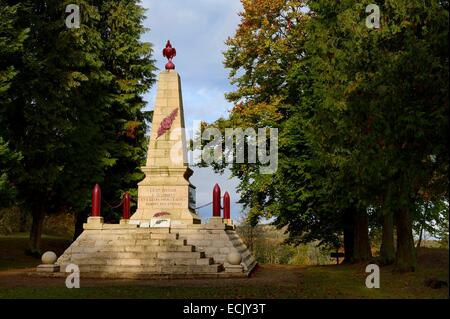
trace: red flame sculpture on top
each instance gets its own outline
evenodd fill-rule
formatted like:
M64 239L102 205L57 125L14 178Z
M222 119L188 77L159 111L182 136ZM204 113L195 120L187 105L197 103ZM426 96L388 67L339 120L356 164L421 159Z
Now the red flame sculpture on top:
M173 64L172 60L176 55L176 49L171 46L170 40L168 40L165 47L162 52L164 57L165 57L168 59L168 63L165 65L165 69L168 70L173 70L175 69L175 65Z

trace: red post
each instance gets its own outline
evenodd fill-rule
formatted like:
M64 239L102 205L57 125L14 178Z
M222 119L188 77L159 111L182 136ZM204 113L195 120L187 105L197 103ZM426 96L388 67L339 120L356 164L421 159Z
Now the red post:
M230 218L230 197L228 192L225 192L223 199L223 204L224 218L225 220L229 220Z
M221 197L221 191L219 185L216 183L213 190L213 217L220 217L221 215L220 211L221 209L220 205Z
M101 205L101 190L99 185L97 184L96 184L93 189L92 192L92 210L91 215L94 217L100 217Z
M127 191L124 195L123 200L123 219L126 220L130 219L130 196L128 192Z

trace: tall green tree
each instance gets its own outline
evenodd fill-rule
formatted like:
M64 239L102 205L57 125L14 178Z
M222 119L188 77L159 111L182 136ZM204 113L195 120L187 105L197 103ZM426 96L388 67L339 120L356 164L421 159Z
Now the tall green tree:
M17 174L20 174L20 166L21 154L11 151L7 142L6 144L1 136L0 139L0 208L8 207L12 205L15 201L17 196L17 192L13 183L11 182Z
M291 69L298 67L293 64L304 56L305 27L308 17L303 11L305 7L303 1L286 1L282 0L272 1L247 1L242 1L244 10L241 14L241 21L234 37L227 39L228 50L224 54L225 58L224 65L230 69L230 79L232 84L236 85L236 90L227 94L227 99L235 105L227 120L221 120L216 123L219 128L224 129L228 127L253 128L280 128L286 120L294 113L292 107L298 103L299 91L296 86L300 82L292 74ZM276 191L275 183L280 182L270 175L260 174L261 164L238 163L234 162L230 168L233 175L241 180L239 187L242 202L249 211L250 224L255 225L261 217L268 217L276 215L275 207L280 193ZM287 162L279 159L279 169ZM280 148L284 147L284 140L280 140Z
M108 81L105 88L106 92L101 102L104 110L101 117L90 113L90 101L86 98L86 108L83 112L92 124L92 118L96 117L94 126L99 129L95 134L95 141L80 144L85 147L89 145L92 149L84 149L83 153L99 153L99 144L105 148L102 158L83 162L85 167L97 167L92 161L101 161L103 165L100 174L92 175L87 169L83 182L83 193L74 192L83 199L73 198L72 204L83 203L76 209L76 223L75 238L81 233L83 224L88 216L90 207L90 192L93 185L96 181L101 185L104 199L102 212L107 220L118 221L120 210L114 210L107 205L116 205L121 199L124 192L129 192L135 199L137 195L137 184L144 176L140 169L145 163L147 140L146 135L147 125L151 118L151 112L142 111L146 104L142 96L153 85L155 68L152 56L153 52L152 44L140 41L142 34L148 31L143 25L145 11L138 2L139 1L94 1L98 12L98 22L97 31L99 35L98 43L102 43L96 53L101 62L101 71L107 73ZM84 128L81 126L74 140L81 141L86 137ZM74 170L71 175L76 178L80 176L78 171ZM80 161L73 156L75 163Z
M19 163L21 159L20 153L11 150L8 142L9 134L5 127L6 123L1 120L6 117L6 113L12 101L9 95L13 79L18 75L17 65L23 52L23 45L28 33L28 29L19 27L17 12L19 8L19 4L12 5L4 0L0 1L0 207L7 207L16 201L16 190L12 181L19 173Z
M442 240L445 236L445 232L448 232L448 212L449 208L445 198L425 201L421 201L418 205L413 217L413 228L414 232L418 237L416 247L420 247L425 236L425 234Z
M109 122L111 131L115 135L110 137L114 143L111 149L111 156L117 160L114 166L107 167L106 175L105 194L111 194L111 198L120 199L124 192L130 192L131 197L137 199L137 184L145 176L139 168L145 164L148 140L146 134L148 126L152 118L152 112L143 112L143 108L147 105L142 96L149 89L156 79L154 73L156 69L153 57L153 48L151 44L140 40L141 36L149 30L143 26L145 10L137 1L125 1L119 2L111 0L105 2L102 7L102 19L103 37L106 44L102 53L102 58L106 63L106 68L114 77L110 84L110 90L112 94L111 110L108 114L111 120Z
M396 269L400 271L408 271L416 269L416 260L412 230L413 213L422 190L436 176L448 171L447 151L445 147L448 141L448 6L446 2L433 1L426 3L419 1L385 1L380 4L382 16L381 29L369 29L365 24L365 8L370 1L310 1L311 8L316 15L312 25L313 31L309 51L317 77L315 84L315 95L323 100L317 106L310 124L311 140L316 146L321 158L339 158L343 161L338 166L341 171L350 174L362 197L367 207L375 207L381 203L383 215L391 216L397 232ZM386 222L385 227L390 233L392 225ZM375 190L369 191L369 185L375 186Z
M18 29L30 28L29 36L24 43L23 55L18 57L17 74L13 80L8 95L12 102L5 108L0 121L5 124L6 140L11 149L24 155L21 163L24 173L14 181L23 208L31 212L33 220L30 236L30 253L39 254L43 221L46 214L63 210L75 212L79 226L84 221L90 204L90 192L96 182L115 195L136 186L135 182L139 179L139 167L145 154L144 137L146 118L142 111L144 104L141 94L147 90L153 81L153 66L151 46L140 42L140 36L145 30L142 26L143 10L137 1L125 1L118 3L111 1L79 1L81 16L80 28L68 29L65 24L67 1L40 0L36 1L22 1L17 13Z
M448 3L437 1L384 1L379 4L381 11L381 29L371 29L366 26L366 6L371 2L322 0L308 1L308 8L299 1L262 1L243 1L242 19L234 37L226 41L229 47L225 54L225 66L231 69L230 76L237 89L226 97L236 104L228 119L221 119L211 125L218 127L278 127L280 131L279 169L273 177L258 174L258 165L233 164L230 171L241 180L239 188L242 200L250 210L250 219L276 216L276 224L288 227L291 241L301 242L316 239L338 246L342 238L348 260L363 261L372 259L368 232L369 224L380 223L383 227L381 258L386 263L396 262L396 269L400 271L415 270L416 264L412 228L415 211L424 190L449 198L441 186L448 184L448 154L445 146L448 141ZM394 230L397 235L397 247L394 247Z
M17 73L10 85L8 96L10 103L4 107L1 120L5 138L13 150L24 155L21 163L23 170L22 174L14 181L22 207L31 212L33 218L32 229L30 235L30 253L38 253L43 220L45 213L51 211L56 198L55 187L63 167L64 151L66 147L64 140L70 126L67 120L67 113L68 109L64 102L67 97L70 70L65 67L65 60L64 51L59 51L62 42L57 40L57 35L64 29L63 10L60 1L22 1L16 12L17 29L29 29L29 34L23 45L23 54L17 54L14 66ZM9 1L8 4L14 5L17 1Z
M298 244L317 240L335 247L341 245L341 233L345 230L345 242L349 259L354 260L353 252L358 254L357 259L369 259L370 253L367 230L367 217L352 205L341 198L345 192L342 188L334 187L331 178L321 178L333 174L338 175L339 170L330 166L316 165L317 157L306 139L305 130L317 99L312 97L312 84L314 79L308 59L306 45L309 35L308 27L311 16L304 1L243 1L244 10L241 14L242 19L234 37L227 41L229 48L225 53L225 66L230 69L231 82L237 86L236 91L228 94L228 99L236 105L227 120L220 120L214 124L220 128L231 127L276 127L280 130L279 141L279 162L278 171L273 175L259 174L259 165L249 164L233 164L230 171L241 180L239 188L242 202L249 207L249 218L255 223L261 217L276 217L275 224L281 228L286 226L290 236L288 241Z

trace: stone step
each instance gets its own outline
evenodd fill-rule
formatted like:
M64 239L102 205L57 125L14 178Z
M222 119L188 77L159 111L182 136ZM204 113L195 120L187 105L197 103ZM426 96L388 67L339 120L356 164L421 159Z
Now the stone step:
M86 230L58 260L60 266L70 263L78 264L81 271L85 273L104 274L112 276L121 276L125 274L132 274L132 278L139 278L144 274L168 276L194 276L200 274L207 276L220 276L226 273L224 267L221 263L226 262L226 256L231 251L238 251L242 257L242 264L245 269L250 268L257 263L255 259L236 231L229 229L213 229L200 224L198 228L183 227L179 229L160 228L156 229L148 228L136 228L124 230L115 228L100 230ZM236 266L236 272L229 270L228 273L242 275L242 270L238 274Z
M168 247L168 251L185 252L196 252L196 247L194 245L176 246L174 246L170 245L166 247ZM166 246L162 246L160 247L164 247Z
M236 246L237 245L241 245L245 243L241 240L243 239L237 238L232 239L230 240L232 244Z
M204 258L196 259L196 264L199 265L209 265L214 264L214 259L211 257L206 257Z
M125 249L126 252L195 252L196 250L195 246L191 245L187 245L183 246L179 245L157 246L149 246L137 245L135 246L126 246Z
M118 247L133 246L137 245L142 246L184 246L188 243L186 240L176 239L154 239L150 238L148 239L126 240L108 240L110 241L103 240L84 242L78 242L72 245L72 248L80 247L85 248L96 248L96 247L104 249L106 246L106 250L109 247ZM171 234L163 234L166 235L173 235Z
M162 240L172 239L175 240L179 238L179 234L177 233L165 233L157 234L159 233L154 233L152 234L151 235L151 239L155 239Z
M130 238L135 239L145 239L149 240L152 239L156 239L154 238L156 237L151 235L164 234L171 234L176 235L177 233L143 233L138 233L130 235Z
M85 242L103 240L126 240L147 239L151 239L151 235L154 234L169 234L169 232L167 231L158 231L154 232L135 232L127 234L116 234L118 235L110 234L105 235L99 234L92 234L88 236L79 239L78 242Z
M137 228L132 232L137 233L142 233L142 234L154 232L170 232L170 228L156 228L145 227L141 228Z
M167 259L174 259L193 258L205 258L205 253L203 252L158 252L157 255L158 258Z
M238 245L242 243L243 243L242 239L238 238L234 238L230 239L227 239L234 245Z
M136 244L136 240L126 239L128 240L106 240L86 241L82 241L76 242L71 246L72 248L79 247L93 248L97 247L104 248L102 247L117 246L122 246L134 245Z
M140 258L136 259L128 258L119 259L119 258L115 259L99 258L89 258L74 258L70 260L70 262L79 266L81 271L81 267L92 266L104 267L111 266L154 266L158 265L159 266L170 265L170 263L163 260L157 260L156 257L152 258Z
M114 227L107 227L107 229L101 229L103 230L95 229L91 229L84 232L85 235L94 236L105 236L116 235L114 236L121 235L136 234L138 233L142 234L151 233L169 233L173 231L169 228L165 227L161 227L149 228L151 227L137 228L119 229L115 228L119 225L115 225ZM106 225L108 224L103 224Z
M82 272L103 272L118 273L122 272L131 273L147 273L170 274L191 274L214 273L220 272L224 269L222 264L200 265L179 265L159 266L161 265L153 266L150 265L146 266L126 266L104 265L84 264L79 266L80 271L82 276ZM66 267L61 267L63 273L65 268Z
M148 258L156 258L158 252L111 252L101 251L103 252L98 252L94 254L84 253L80 253L72 254L71 256L71 260L83 259L88 258L113 259L125 259Z
M188 245L186 246L133 246L125 247L125 251L109 251L105 249L93 252L89 249L85 248L78 251L72 250L72 259L83 258L105 258L109 259L120 258L141 258L156 257L156 254L161 254L162 258L202 258L205 256L204 252L199 252L195 251L195 246Z
M230 232L228 231L226 232L229 238L232 239L239 239L240 237L239 235L234 232Z
M159 245L174 245L183 246L187 245L187 241L188 240L179 238L180 239L172 240L174 239L164 240L159 240Z
M127 244L132 244L133 241L144 240L177 240L179 236L178 233L158 232L151 233L135 233L124 235L112 235L108 236L96 235L91 235L78 240L76 243L80 245L81 244L86 244L90 245L90 244L98 242L102 243L107 243L113 241L118 241L123 242Z
M164 227L159 228L159 227L157 228L146 228L138 229L138 234L139 232L146 233L144 232L149 231L151 233L169 233L171 232L170 228Z
M197 258L163 259L154 257L148 258L122 258L112 259L106 258L81 257L77 258L73 258L69 260L65 260L64 263L65 264L73 263L79 266L93 265L102 266L156 266L187 265L210 265L214 263L213 258Z
M150 237L148 238L135 239L109 240L103 240L84 242L77 242L73 244L73 247L83 246L84 248L87 244L91 244L90 248L91 247L95 247L95 243L98 242L97 246L103 245L106 246L110 245L119 246L126 246L139 244L144 245L151 245L155 246L162 245L178 245L182 246L187 244L187 239L171 239L173 238L165 239L155 239Z
M194 258L172 259L160 259L158 258L153 261L155 265L160 265L181 266L189 266L193 265L206 266L214 264L214 262L213 258Z
M105 260L118 260L135 259L135 260L152 258L169 259L196 259L205 258L205 252L183 251L162 251L149 251L139 252L135 251L121 252L106 252L104 251L93 254L89 253L75 253L70 256L70 260L74 263L81 261L92 259ZM157 248L166 248L164 247L154 247ZM151 248L150 246L145 248Z
M145 245L145 243L141 243L138 245L122 245L124 246L114 244L107 246L86 247L84 246L74 246L70 248L70 254L93 254L106 252L107 253L135 252L155 252L159 251L188 252L196 252L196 247L192 245L183 245L176 243L172 243L164 245Z

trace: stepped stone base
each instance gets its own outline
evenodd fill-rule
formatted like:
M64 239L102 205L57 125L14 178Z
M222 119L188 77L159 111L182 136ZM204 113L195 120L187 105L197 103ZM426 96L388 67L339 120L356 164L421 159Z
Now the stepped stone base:
M77 239L58 259L55 264L59 269L59 273L40 273L40 275L55 276L64 276L67 264L75 264L80 268L80 277L91 278L208 278L241 277L248 276L256 265L256 260L236 233L234 227L226 224L220 220L212 218L208 224L175 225L170 228L140 228L136 225L124 223L118 224L104 224L98 220L90 221L84 225L84 231ZM242 258L241 265L231 265L225 260L230 252L238 252Z

